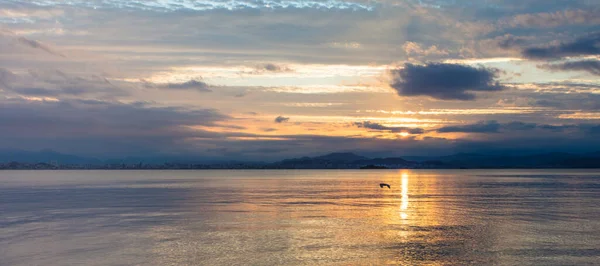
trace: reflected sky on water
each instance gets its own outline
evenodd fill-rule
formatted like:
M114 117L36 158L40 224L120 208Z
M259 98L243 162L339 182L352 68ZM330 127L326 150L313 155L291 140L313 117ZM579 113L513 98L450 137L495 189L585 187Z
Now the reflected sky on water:
M426 265L562 265L566 264L593 265L600 257L600 213L598 198L600 194L600 175L593 171L508 171L496 170L414 171L410 170L316 171L0 171L0 265L113 265L134 264L157 265L380 265L385 264ZM378 187L381 182L391 184L391 189Z

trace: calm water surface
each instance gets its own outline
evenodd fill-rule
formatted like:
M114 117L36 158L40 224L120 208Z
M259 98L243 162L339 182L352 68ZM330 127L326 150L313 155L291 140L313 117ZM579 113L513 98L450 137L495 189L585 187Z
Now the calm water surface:
M600 171L569 170L403 171L393 170L356 171L314 171L0 171L0 265L387 265L600 265ZM391 189L379 189L379 182L390 183Z

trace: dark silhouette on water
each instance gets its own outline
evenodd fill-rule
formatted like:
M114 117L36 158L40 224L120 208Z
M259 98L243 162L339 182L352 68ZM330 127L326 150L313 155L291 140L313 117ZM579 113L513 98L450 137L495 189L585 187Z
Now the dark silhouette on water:
M391 188L389 184L381 183L380 184L380 188L386 187L387 185L388 189L392 189Z

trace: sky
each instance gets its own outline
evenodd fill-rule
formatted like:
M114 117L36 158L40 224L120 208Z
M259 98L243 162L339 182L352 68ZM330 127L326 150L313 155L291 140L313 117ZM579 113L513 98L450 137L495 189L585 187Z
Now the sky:
M0 148L32 151L48 149L64 153L109 158L133 156L185 156L216 159L273 160L301 156L350 151L369 156L445 155L463 152L491 153L600 152L600 0L351 0L208 0L0 0Z

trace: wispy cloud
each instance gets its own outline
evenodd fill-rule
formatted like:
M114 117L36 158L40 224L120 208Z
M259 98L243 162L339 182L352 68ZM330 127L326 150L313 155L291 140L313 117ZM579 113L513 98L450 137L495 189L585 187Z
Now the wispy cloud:
M230 10L259 9L277 9L296 8L300 9L305 8L316 9L365 10L370 11L374 9L374 5L363 4L356 2L336 0L319 1L305 0L279 0L269 1L237 0L233 1L225 0L202 0L198 1L192 0L168 0L164 1L158 0L149 0L145 1L133 0L99 0L95 1L79 0L73 0L68 2L52 0L32 0L30 4L35 4L41 6L69 6L93 8L119 8L139 10L148 10L162 12L169 12L183 10L203 11L219 9Z
M185 82L177 83L168 83L156 84L152 83L142 80L142 82L146 88L151 88L179 90L191 90L201 92L213 92L210 88L211 86L204 82L199 80L190 80Z
M600 60L583 60L579 61L574 61L552 64L543 65L540 67L556 71L582 71L587 72L594 75L600 75Z
M598 112L574 112L576 113L567 114L563 114L559 116L559 118L564 119L584 120L600 120L600 113Z
M51 54L63 57L67 57L65 55L55 51L44 44L40 43L39 41L28 39L24 37L20 37L16 39L18 40L18 42L24 45L34 49L39 49L48 53Z
M365 121L361 122L356 122L352 124L360 128L364 128L373 130L384 131L388 131L394 133L399 133L418 134L422 134L426 131L425 130L421 128L402 127L386 126L381 124L368 121Z

